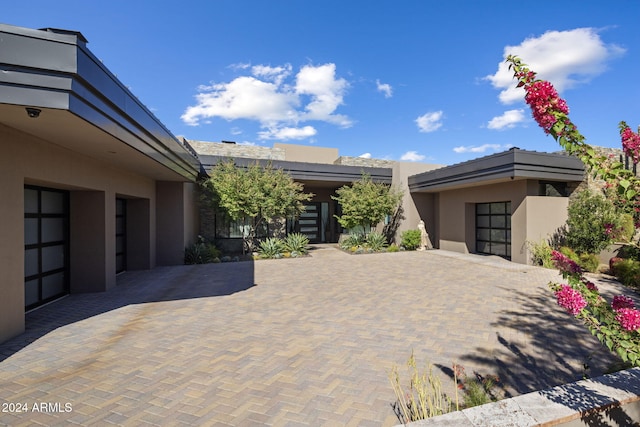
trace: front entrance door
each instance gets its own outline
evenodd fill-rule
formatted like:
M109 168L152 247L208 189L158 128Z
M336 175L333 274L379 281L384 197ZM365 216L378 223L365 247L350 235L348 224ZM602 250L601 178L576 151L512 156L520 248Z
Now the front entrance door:
M126 207L127 209L126 199L116 198L116 232L115 236L116 250L116 274L125 271L127 267L126 262L126 221Z
M298 222L298 228L300 233L305 235L309 239L310 243L317 243L321 242L321 214L320 203L309 203L305 205L305 211L301 213Z
M69 253L68 249L69 233L69 193L65 191L29 186L25 186L24 193L24 244L25 308L28 310L69 293Z

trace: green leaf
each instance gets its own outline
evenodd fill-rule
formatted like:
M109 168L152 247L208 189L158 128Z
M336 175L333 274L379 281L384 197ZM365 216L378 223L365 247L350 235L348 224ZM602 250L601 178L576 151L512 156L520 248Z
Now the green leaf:
M619 346L616 350L617 354L621 357L624 362L626 362L628 361L627 352L624 348L620 347Z
M629 187L630 183L628 180L624 179L623 179L619 181L619 185L625 189L627 189Z
M610 351L612 351L613 345L613 343L611 339L607 338L605 341L605 344Z
M631 189L630 189L625 192L625 195L628 200L632 200L636 194L637 194L635 190Z

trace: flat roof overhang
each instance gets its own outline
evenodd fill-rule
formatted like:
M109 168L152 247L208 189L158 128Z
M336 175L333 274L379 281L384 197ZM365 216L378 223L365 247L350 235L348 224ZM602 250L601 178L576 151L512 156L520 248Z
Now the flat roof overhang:
M220 156L205 155L201 155L200 159L207 173L217 164L231 159L239 166L246 167L257 163L262 166L264 166L270 163L274 169L282 169L291 175L293 179L302 183L319 187L337 187L349 184L360 179L363 173L368 174L373 181L387 184L391 184L392 180L392 168L383 168L314 163L298 162L278 160L256 159L236 157L232 158Z
M0 24L0 123L46 141L100 160L119 168L145 175L158 180L193 181L201 174L201 167L196 154L187 145L183 145L107 68L86 48L86 41L80 33L62 30L34 30ZM41 110L39 117L31 119L26 111L26 106Z
M411 176L408 179L409 188L411 193L433 193L441 191L457 189L521 179L532 179L568 182L581 182L584 178L584 165L580 160L574 157L562 154L544 153L513 148L507 151Z

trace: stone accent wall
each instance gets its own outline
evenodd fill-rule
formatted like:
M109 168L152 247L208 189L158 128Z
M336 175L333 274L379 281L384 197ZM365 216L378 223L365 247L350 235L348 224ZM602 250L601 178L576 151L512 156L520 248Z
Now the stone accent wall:
M225 157L232 157L258 159L279 160L285 160L285 154L284 150L277 148L271 148L258 146L244 145L229 143L194 141L188 141L189 145L199 154L204 155L209 155Z
M391 160L378 159L374 159L359 157L344 156L340 156L334 163L334 164L350 166L374 167L385 168L392 168L395 162Z

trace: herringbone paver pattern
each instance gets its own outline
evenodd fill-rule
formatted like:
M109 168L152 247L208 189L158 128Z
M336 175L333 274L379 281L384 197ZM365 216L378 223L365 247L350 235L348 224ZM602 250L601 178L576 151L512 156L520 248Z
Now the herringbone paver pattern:
M585 357L595 351L591 364L595 374L613 360L590 335L557 308L545 284L558 276L554 271L508 263L494 258L430 251L351 256L328 247L313 251L308 258L161 268L145 272L129 272L119 277L119 286L108 293L73 295L28 315L28 332L0 347L0 355L8 356L0 365L0 409L26 404L28 412L0 411L0 424L15 426L40 425L178 425L280 426L317 425L374 426L398 424L390 404L395 399L386 374L394 364L403 365L413 349L419 361L428 360L442 368L443 378L454 360L470 370L499 375L509 392L517 394L580 378ZM47 413L33 411L33 404L50 403ZM615 284L600 283L603 288L615 288Z

